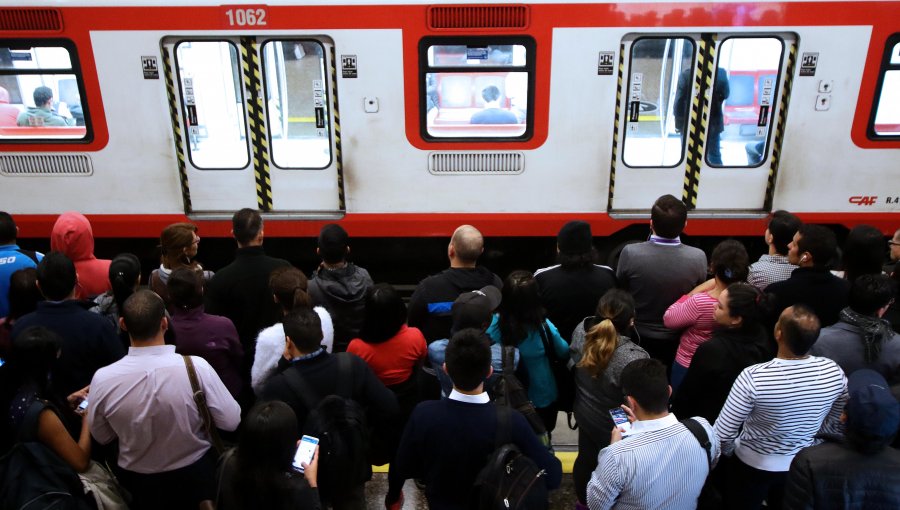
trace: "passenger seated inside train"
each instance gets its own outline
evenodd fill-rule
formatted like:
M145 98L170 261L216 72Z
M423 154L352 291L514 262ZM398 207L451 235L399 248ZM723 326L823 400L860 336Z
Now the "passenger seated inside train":
M508 110L500 109L500 102L501 97L499 88L493 85L489 85L482 90L482 97L484 100L484 109L472 115L470 122L472 124L518 124L518 119L515 114Z
M43 86L39 86L34 91L33 96L35 107L28 107L26 111L19 114L17 121L17 125L21 127L68 126L76 126L76 120L70 116L63 116L58 111L53 108L53 91L49 87Z
M753 268L774 282L764 292L745 268L748 255L758 256L764 245L740 239L720 243L738 253L741 267L705 262L709 252L680 244L687 212L679 199L664 195L653 206L651 240L625 248L617 266L621 276L569 335L542 319L553 299L530 273L557 255L548 249L526 270L504 267L505 282L476 264L486 240L473 225L459 227L447 248L451 269L423 280L412 299L408 327L398 285L379 284L369 298L360 336L345 353L330 353L335 329L348 326L345 317L311 306L306 274L287 260L264 257L262 214L248 208L233 217L238 262L217 268L210 290L232 342L202 342L223 356L247 353L225 376L202 357L192 357L193 371L207 401L196 397L182 351L184 314L168 317L163 300L151 290L136 290L122 303L120 324L131 343L126 356L107 320L85 310L74 289L85 273L61 252L50 252L34 270L6 271L0 254L0 288L10 289L0 333L0 508L22 508L27 493L4 491L51 468L65 479L31 497L67 490L90 507L97 504L88 488L108 467L135 498L122 508L205 508L216 498L220 509L409 507L474 508L471 499L497 496L474 480L503 478L506 464L494 468L496 432L505 429L535 470L531 508L820 508L823 490L809 473L827 472L852 483L829 508L900 508L900 484L896 483L899 377L896 366L898 338L884 319L897 297L896 281L881 274L889 243L883 228L857 227L849 234L841 263L832 230L778 211L767 224L766 245L788 263ZM700 337L681 387L672 400L672 355L656 338L678 345L679 330L660 336L665 310L697 284L712 277L729 282L713 305L712 335ZM417 324L436 335L433 351L443 348L441 362L430 368L450 384L444 395L427 393L438 378L420 377L424 336L416 334L403 356L367 355L390 347ZM576 222L560 232L559 249L567 254L574 247L596 264L589 222ZM190 267L174 271L168 292L184 276L191 295L174 305L200 313L201 276ZM0 235L0 252L12 258L41 241L17 238L12 215ZM867 466L884 466L871 477L879 490L856 490L859 473L845 468L857 460ZM235 450L218 440L215 429L233 429L244 416ZM45 464L12 464L26 450L44 452ZM115 260L108 274L128 282L140 281L138 267L118 272ZM427 267L423 253L412 252L395 263ZM512 355L512 370L498 370L497 348ZM360 250L358 263L371 266L374 281L384 277ZM574 395L574 417L556 412ZM559 466L574 479L557 490ZM527 501L530 489L517 489L509 502ZM111 244L98 244L97 256L113 256ZM566 417L577 421L577 433L566 430ZM479 285L462 288L450 284L462 279ZM567 369L561 352L563 348L574 355ZM557 422L551 446L542 440ZM118 452L100 446L118 438ZM819 333L831 314L838 323ZM76 472L87 469L84 487Z

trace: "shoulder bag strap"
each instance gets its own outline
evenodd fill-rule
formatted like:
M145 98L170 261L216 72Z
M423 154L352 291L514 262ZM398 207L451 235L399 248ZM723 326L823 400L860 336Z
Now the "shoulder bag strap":
M680 421L696 439L706 452L709 469L712 470L711 445L710 440L706 431L702 425L692 418L688 418Z
M38 437L39 417L43 410L50 407L45 401L39 400L35 400L26 411L17 433L16 437L16 441L22 443L27 442L38 441Z
M215 449L220 454L224 451L224 447L215 425L214 419L208 407L204 391L201 388L197 374L190 356L182 355L190 381L193 393L193 397L203 422L203 426L209 437L210 441Z
M558 357L550 341L548 332L546 326L546 322L544 319L541 324L539 331L545 351L545 355L550 361L554 361L558 359Z
M504 445L512 442L511 431L511 410L508 406L502 405L495 405L497 412L497 420L496 447L498 448Z
M319 399L295 365L286 369L283 373L289 386L307 409L308 412L312 412L316 405Z
M505 374L514 375L515 369L515 347L509 346L501 346L502 355L501 356L503 372Z

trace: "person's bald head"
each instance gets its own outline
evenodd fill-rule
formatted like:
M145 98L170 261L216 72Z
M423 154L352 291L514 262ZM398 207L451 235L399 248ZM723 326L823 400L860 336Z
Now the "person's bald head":
M819 337L821 325L820 321L812 309L802 304L796 304L785 309L780 315L775 327L774 335L777 343L786 346L790 352L797 356L805 356Z
M451 238L449 250L451 262L455 257L461 264L474 265L483 251L484 241L481 232L471 225L462 225L455 230Z

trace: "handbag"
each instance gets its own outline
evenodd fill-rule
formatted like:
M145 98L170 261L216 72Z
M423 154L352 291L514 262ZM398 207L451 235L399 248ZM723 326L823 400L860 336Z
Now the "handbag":
M93 497L98 510L128 510L131 496L119 483L110 470L102 464L92 460L87 471L79 474L86 496Z
M184 360L190 381L193 393L193 398L198 408L203 424L203 428L207 433L212 446L220 457L225 451L225 447L219 435L212 415L207 404L205 394L201 387L192 361L190 356L182 356Z
M573 408L575 391L574 376L568 365L568 360L562 358L558 356L550 341L550 336L547 330L546 322L541 325L540 332L546 356L548 360L553 377L557 387L557 404L558 410L568 413L573 413Z

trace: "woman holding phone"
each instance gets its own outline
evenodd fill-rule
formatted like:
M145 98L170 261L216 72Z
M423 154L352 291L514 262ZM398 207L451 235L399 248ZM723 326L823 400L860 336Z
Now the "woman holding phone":
M250 411L244 421L239 444L237 448L226 453L220 473L216 508L220 510L255 510L322 509L317 488L318 448L309 463L302 463L303 470L302 474L292 466L299 442L296 436L298 427L295 414L287 404L279 401L273 401L258 404Z

